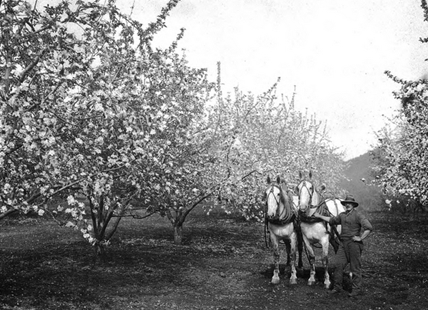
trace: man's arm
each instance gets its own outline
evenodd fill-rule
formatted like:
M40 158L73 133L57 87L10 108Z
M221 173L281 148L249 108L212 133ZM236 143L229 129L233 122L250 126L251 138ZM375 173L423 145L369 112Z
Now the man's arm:
M316 211L313 215L313 216L321 219L327 222L329 222L331 218L331 217L324 216L320 214L317 212Z
M363 233L359 236L355 236L354 235L353 240L358 242L363 240L364 239L370 234L373 229L372 225L371 224L364 215L360 215L360 221L363 231Z
M364 240L362 239L364 239L370 234L371 230L364 230L362 234L360 235L362 236L355 236L351 239L354 241L355 241L359 242Z

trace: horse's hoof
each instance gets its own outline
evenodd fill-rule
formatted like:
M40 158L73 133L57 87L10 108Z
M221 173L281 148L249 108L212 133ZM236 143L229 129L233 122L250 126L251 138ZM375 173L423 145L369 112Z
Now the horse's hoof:
M297 284L297 280L295 279L290 279L290 284L292 285L296 285Z
M272 279L271 283L275 285L278 284L279 284L280 280L279 278L272 278Z
M308 285L311 286L315 284L315 281L308 281Z

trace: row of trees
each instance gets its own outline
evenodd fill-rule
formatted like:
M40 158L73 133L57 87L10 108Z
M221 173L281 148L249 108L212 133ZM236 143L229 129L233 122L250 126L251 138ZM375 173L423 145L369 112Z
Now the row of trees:
M404 211L422 208L428 205L428 134L428 81L424 79L413 81L402 80L389 72L385 73L401 86L400 90L394 93L395 97L402 103L398 114L378 134L379 144L374 153L377 181L389 198L386 202L399 208ZM424 11L425 21L428 21L428 7L426 1L422 0L420 5ZM428 43L428 37L419 40L424 43Z
M30 212L47 213L57 219L63 213L69 218L67 225L79 229L100 254L115 232L123 216L145 217L155 213L165 215L172 223L176 243L181 243L183 223L190 212L208 200L223 204L225 200L234 202L223 207L238 210L248 218L259 217L261 209L260 194L267 174L280 174L289 180L295 180L298 170L313 169L316 176L334 192L342 170L341 156L330 146L325 126L313 115L303 114L294 109L295 94L290 100L276 97L276 84L266 92L258 96L235 89L232 94L223 95L221 87L221 68L218 64L218 79L215 83L208 81L206 70L192 68L177 47L184 31L179 32L176 40L166 49L154 48L152 39L165 25L166 18L179 0L170 0L162 10L156 21L145 26L121 12L112 0L106 2L77 0L72 5L65 1L56 6L47 6L42 12L25 1L3 0L0 4L0 105L0 178L2 216L15 212ZM52 204L52 198L63 197L66 203Z

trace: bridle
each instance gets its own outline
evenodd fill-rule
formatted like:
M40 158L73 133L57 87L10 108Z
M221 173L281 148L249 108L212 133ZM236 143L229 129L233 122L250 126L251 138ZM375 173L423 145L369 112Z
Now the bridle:
M266 206L265 219L266 223L269 222L276 225L284 225L292 221L294 216L296 215L289 204L288 206L287 203L292 204L292 198L290 202L286 200L290 198L283 197L287 194L283 190L280 186L274 184L267 192L266 199ZM274 198L277 205L276 214L272 218L267 216L268 206L268 199L271 194L274 195ZM280 195L279 201L274 193L274 187L280 191ZM283 211L279 212L279 207L282 202L284 206ZM283 199L285 201L280 201Z
M277 197L274 192L274 188L277 188L282 194L282 190L279 186L275 185L271 185L270 189L267 194L266 197L266 215L267 217L267 213L269 196L272 194L274 198L277 205L276 212L277 215L274 217L277 218L279 220L285 211L285 207L281 213L280 215L279 213L280 199L278 201Z
M267 192L266 201L267 203L269 196L272 194L273 195L275 200L277 204L278 207L280 203L280 201L278 201L276 196L274 192L274 188L276 188L280 191L281 191L280 187L276 185L271 185L271 186L268 193Z
M310 204L312 200L315 190L313 186L312 186L311 190L307 185L307 181L305 180L301 182L302 185L300 189L298 185L299 193L299 203L298 207L300 208L300 201L301 193L304 187L308 192L309 194L309 201L308 206L310 209Z

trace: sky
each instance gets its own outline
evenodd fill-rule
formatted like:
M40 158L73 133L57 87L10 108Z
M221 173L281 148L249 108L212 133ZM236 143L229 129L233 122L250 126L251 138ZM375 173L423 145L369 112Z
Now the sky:
M223 92L232 91L237 85L243 92L250 91L256 95L268 90L280 76L279 93L290 98L296 86L295 108L301 111L315 114L317 119L327 124L328 133L333 145L345 153L345 160L361 155L374 147L376 142L376 132L384 126L388 117L397 111L399 103L393 96L393 91L399 90L399 85L392 81L383 73L387 70L404 79L418 79L428 72L428 45L420 42L419 38L428 36L428 24L424 19L419 0L213 0L181 0L171 12L166 22L167 27L160 32L153 43L164 48L175 39L181 27L187 29L178 47L185 50L190 65L199 68L207 68L210 78L215 82L217 71L217 62L221 62ZM154 20L168 0L117 0L118 5L124 13L130 14L145 25ZM50 2L39 0L38 5Z

